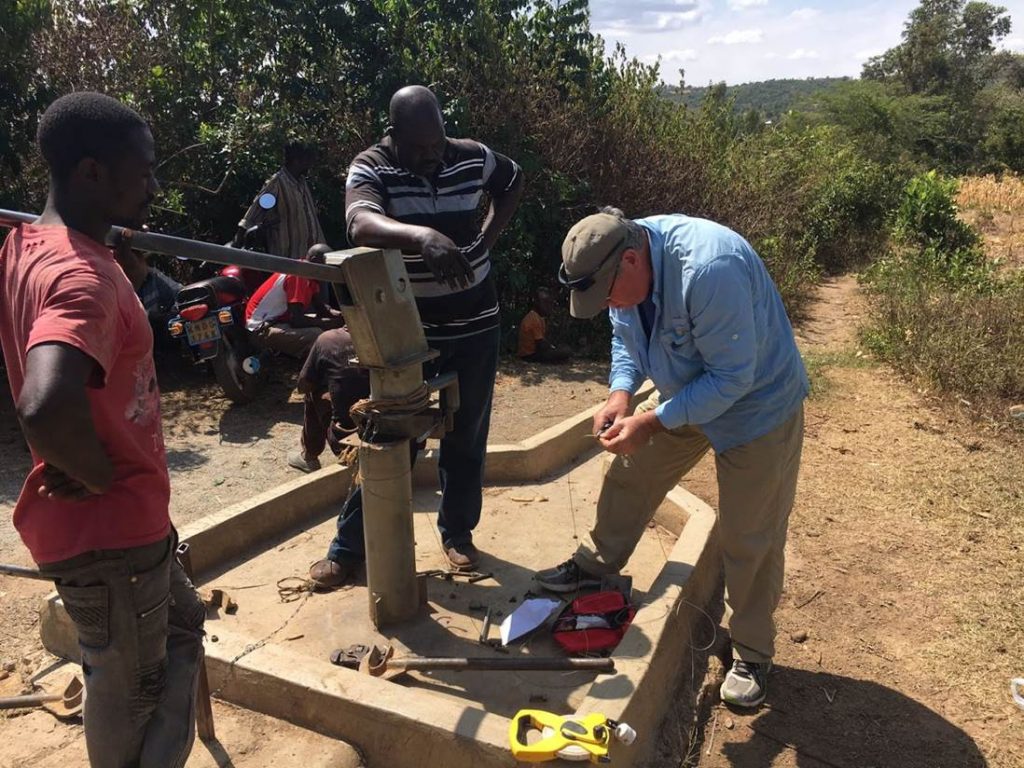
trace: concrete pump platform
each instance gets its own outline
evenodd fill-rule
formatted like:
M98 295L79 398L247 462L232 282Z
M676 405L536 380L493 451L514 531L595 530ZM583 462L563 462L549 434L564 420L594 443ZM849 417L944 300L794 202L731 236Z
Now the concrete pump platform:
M515 766L508 745L509 718L522 708L537 708L564 714L594 712L631 723L640 735L636 745L613 747L614 765L636 765L652 746L689 651L690 637L719 582L719 560L712 509L679 487L671 493L641 541L625 573L632 576L637 617L615 654L615 674L531 672L416 672L387 681L330 664L331 650L357 643L392 643L397 655L514 657L562 655L546 627L504 653L478 643L485 608L492 610L491 638L498 638L498 625L530 592L549 597L532 580L533 571L565 561L591 527L606 456L594 453L589 410L521 444L489 450L488 480L503 483L485 488L484 512L474 540L484 554L479 570L493 576L473 584L457 579L427 578L427 606L417 619L376 633L370 621L366 581L326 594L280 591L306 577L309 565L324 555L335 530L335 518L352 477L349 468L333 466L215 514L180 533L190 544L200 587L222 587L239 605L237 613L208 619L207 661L212 691L228 701L349 742L361 749L372 766ZM437 494L432 487L420 485L414 500L417 570L445 569L436 523ZM54 594L42 608L43 645L60 656L76 658L75 631Z

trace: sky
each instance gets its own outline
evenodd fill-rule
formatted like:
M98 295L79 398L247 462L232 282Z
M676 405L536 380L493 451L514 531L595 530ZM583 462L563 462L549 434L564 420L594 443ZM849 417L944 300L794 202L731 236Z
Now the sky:
M590 0L592 29L603 37L609 53L618 41L626 45L627 53L652 64L661 56L661 76L666 83L679 83L678 69L684 69L686 84L696 86L722 81L733 84L771 79L835 76L858 76L865 60L899 43L905 21L918 0L689 0ZM1024 53L1024 0L999 0L993 3L1008 8L1015 27L1001 47Z

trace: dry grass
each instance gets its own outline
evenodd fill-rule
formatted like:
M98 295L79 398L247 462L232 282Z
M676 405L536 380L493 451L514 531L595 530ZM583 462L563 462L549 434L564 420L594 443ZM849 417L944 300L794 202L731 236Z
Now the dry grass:
M1008 174L1000 178L991 175L979 177L966 177L960 180L958 195L958 203L963 207L993 212L999 211L1024 215L1024 179L1014 175Z
M959 181L956 200L960 218L982 232L986 257L1000 266L994 274L975 278L968 275L956 279L934 273L934 268L913 249L897 250L880 259L866 275L873 317L863 336L871 350L913 378L919 385L965 404L978 415L988 417L1014 430L1022 425L1010 417L1009 408L1024 403L1024 324L1020 323L1024 301L1024 178L1011 175L963 178Z
M1024 268L1024 178L1008 174L998 178L992 175L980 177L966 177L960 180L957 196L957 202L961 209L961 217L968 223L978 228L983 233L987 254L1008 270Z
M873 295L874 324L864 333L868 346L882 357L892 362L927 389L933 389L965 404L980 415L989 416L1011 428L1021 426L1009 416L1009 408L1024 401L1024 327L1021 323L1021 308L1024 304L1024 283L1009 283L989 296L955 292L920 281L914 282L915 274L909 270L903 278L891 281Z

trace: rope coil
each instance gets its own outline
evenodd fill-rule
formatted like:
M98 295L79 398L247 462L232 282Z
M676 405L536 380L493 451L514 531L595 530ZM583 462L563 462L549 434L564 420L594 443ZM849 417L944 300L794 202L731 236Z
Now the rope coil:
M357 428L361 441L372 442L379 432L379 426L376 419L382 416L416 415L429 407L431 392L425 382L412 392L402 397L380 399L364 398L354 403L350 408L349 413ZM358 460L358 448L353 446L344 450L338 458L339 463L350 466L354 469L351 488L361 486L362 478Z
M405 396L397 398L376 399L366 398L362 399L353 404L350 409L350 415L357 424L371 422L373 418L386 415L413 415L422 411L429 407L430 401L430 391L426 383L422 383L417 389Z

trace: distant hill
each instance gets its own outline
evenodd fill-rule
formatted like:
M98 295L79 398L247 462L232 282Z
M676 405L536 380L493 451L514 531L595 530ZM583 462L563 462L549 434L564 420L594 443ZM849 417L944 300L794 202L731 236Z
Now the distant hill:
M735 107L738 112L744 112L750 109L758 110L766 119L777 119L803 98L829 88L837 83L848 81L852 78L837 78L776 79L726 87L729 98L735 98ZM677 86L663 86L662 93L665 97L693 108L699 107L702 100L711 86L701 87L693 87L687 86L680 90Z

